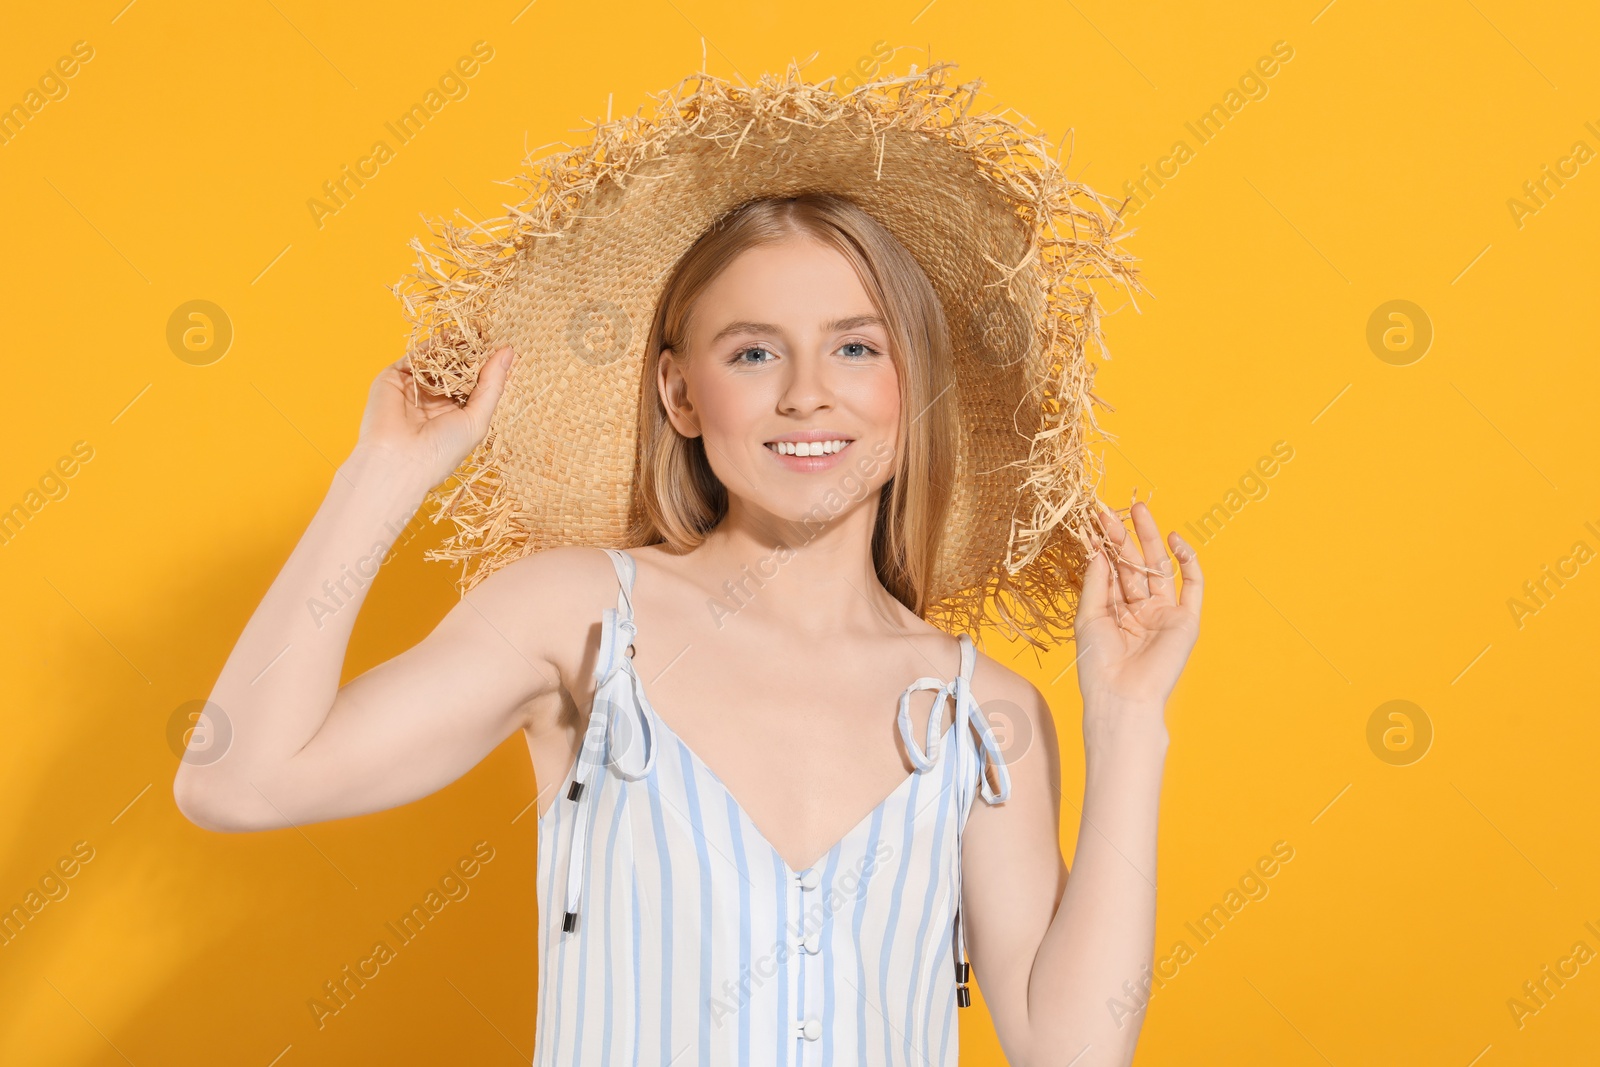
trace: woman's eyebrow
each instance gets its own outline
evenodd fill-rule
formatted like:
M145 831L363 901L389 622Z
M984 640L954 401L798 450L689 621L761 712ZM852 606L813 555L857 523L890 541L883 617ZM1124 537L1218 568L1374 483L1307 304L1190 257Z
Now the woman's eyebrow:
M746 320L737 320L727 324L711 339L711 343L715 343L726 337L744 334L777 333L781 332L780 327L774 324L757 322ZM883 318L875 314L864 314L836 320L823 324L823 330L832 332L870 326L888 327Z

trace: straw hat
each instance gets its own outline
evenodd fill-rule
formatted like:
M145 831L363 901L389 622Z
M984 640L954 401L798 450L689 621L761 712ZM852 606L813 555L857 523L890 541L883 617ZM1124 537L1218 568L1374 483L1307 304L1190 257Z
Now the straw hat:
M487 355L509 343L519 355L483 443L427 501L456 531L426 558L462 562L461 591L525 553L566 544L627 545L633 530L639 393L646 340L661 290L676 261L719 216L752 198L823 190L850 197L895 235L919 263L942 303L951 336L958 417L957 481L924 617L951 633L973 633L988 618L1043 649L1068 635L1098 521L1098 460L1087 445L1094 422L1090 344L1101 346L1096 279L1120 283L1131 299L1140 287L1131 256L1119 248L1120 210L1066 175L1047 140L1024 129L1027 119L973 109L982 80L950 85L947 62L835 91L832 78L806 83L797 64L747 87L699 71L654 98L654 112L595 124L591 143L526 159L524 173L509 182L525 197L502 218L437 229L432 250L413 240L418 269L393 287L412 326L411 367L424 388L465 400Z

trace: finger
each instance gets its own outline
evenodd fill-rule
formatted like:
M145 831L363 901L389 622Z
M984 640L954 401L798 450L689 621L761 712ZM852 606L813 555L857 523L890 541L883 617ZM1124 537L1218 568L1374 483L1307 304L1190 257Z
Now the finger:
M1111 592L1111 570L1104 545L1097 543L1086 569L1082 592L1076 614L1078 619L1085 621L1101 617L1109 611Z
M477 383L468 399L465 410L476 433L480 436L487 431L490 417L503 391L515 354L510 346L503 346L491 355L480 372Z
M1118 558L1119 550L1113 538L1122 530L1116 516L1102 507L1099 511L1101 523L1109 536L1100 540L1098 545L1104 557L1107 573L1106 589L1107 615L1120 626L1122 617L1127 609L1127 602L1119 571L1126 570L1127 562Z
M407 391L407 396L414 407L423 406L423 398L419 392L418 385L414 369L411 364L411 354L409 351L384 370L386 372L393 371L400 386Z
M1137 546L1130 536L1120 517L1102 508L1102 520L1115 547L1116 561L1115 569L1119 587L1121 602L1128 603L1148 598L1149 594L1148 585L1142 572L1143 562Z
M1172 596L1173 590L1173 571L1168 553L1163 545L1158 526L1146 502L1140 501L1134 504L1131 511L1134 528L1138 535L1143 556L1148 568L1146 580L1149 593L1152 598Z
M1193 547L1174 530L1168 534L1173 550L1173 554L1177 557L1182 578L1182 585L1179 606L1198 618L1203 597L1204 581L1197 554Z
M376 374L376 379L403 383L408 382L413 372L410 362L410 352L385 366Z

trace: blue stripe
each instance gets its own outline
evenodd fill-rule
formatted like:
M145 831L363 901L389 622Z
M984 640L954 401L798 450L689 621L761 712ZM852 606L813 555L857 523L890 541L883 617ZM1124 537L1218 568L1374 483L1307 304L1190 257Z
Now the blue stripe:
M631 969L634 975L634 1003L632 1067L638 1067L639 1063L641 1038L642 986L641 943L642 937L637 875L637 867L633 865L633 875L631 879L633 954L631 958L633 965Z
M953 907L945 911L946 919L941 927L941 946L934 955L928 979L928 992L922 1014L923 1048L933 1049L933 1002L942 994L951 1003L955 1003L955 915Z
M832 947L834 916L832 907L825 907L823 924L819 935L823 953L823 1002L822 1019L824 1028L822 1053L823 1067L830 1067L833 1061L834 1029L834 954ZM841 841L830 853L822 882L832 893L843 846Z
M787 1067L794 1044L794 1027L787 981L788 967L779 966L777 973L778 980L777 1001L784 1016L778 1020L777 1035L777 1059L773 1062ZM782 937L787 928L789 899L791 892L796 891L794 880L781 856L771 848L777 894L777 927Z
M700 1063L710 1063L710 1018L714 884L712 880L707 838L708 831L701 805L694 768L688 750L680 745L681 763L687 795L690 820L699 861L701 914L700 919L700 994L698 1002Z
M924 1038L925 1056L930 1055L935 1034L934 1013L936 996L943 992L946 1011L944 1021L948 1024L948 1010L955 1002L954 957L952 938L946 935L943 947L936 955L933 965L934 969L930 975L924 1022ZM948 922L945 927L947 935L951 927Z
M619 791L616 796L612 822L607 841L605 866L606 906L603 924L604 928L604 958L608 966L615 958L612 939L612 917L616 915L614 903L615 881L613 863L616 852L616 844L625 805L626 791ZM603 983L605 988L601 1060L602 1064L610 1065L613 1033L615 1026L613 1017L614 983L608 980Z
M859 993L857 1038L858 1042L858 1064L869 1063L866 1049L867 1019L865 956L861 948L861 927L872 874L876 873L876 863L874 860L863 873L853 924L853 942L857 947L856 957L858 972L857 989ZM875 813L870 826L868 857L875 857L881 828L883 809L881 805Z
M582 1049L585 1032L585 1008L587 989L586 977L589 959L594 950L594 940L584 935L581 939L577 985L576 1017L574 1021L574 1047L572 1058L574 1062L583 1062ZM585 861L592 866L598 822L598 809L600 781L594 781L586 792L587 796L581 801L585 827ZM593 905L587 912L583 911L582 902L589 894L589 871L585 869L580 889L578 926L583 927L592 921ZM605 772L603 767L597 776L603 779ZM606 925L604 915L601 924Z
M910 869L909 859L914 846L915 816L918 796L926 772L916 772L903 814L902 850L900 855L891 899L890 914L897 922L900 918L905 885ZM890 962L898 940L893 934L898 932L897 927L891 927L891 934L880 948L880 1004L884 1012L884 1063L894 1063L891 1040L895 1027L887 1017Z
M951 1016L957 1010L955 997L951 996L946 1001L940 1046L939 1063L946 1063L950 1036L952 1032L958 1030L958 1024Z
M657 854L661 868L661 940L662 964L656 980L660 983L661 1002L660 1015L662 1055L669 1060L674 1056L671 1041L672 1003L673 903L673 889L671 871L671 857L666 835L660 790L665 775L652 773L648 778L651 791L651 808Z
M959 770L956 786L958 810L955 829L956 849L957 896L953 908L960 909L960 865L964 856L963 835L965 805L971 798L969 787L972 777L976 772L976 753L971 747L968 728L961 729L961 742L957 747ZM951 1015L957 1012L956 999L953 994L947 1001L943 1020L939 1062L946 1062L951 1031L958 1029L959 1024ZM953 936L945 940L952 942L950 947L951 957L949 974L953 977L955 964ZM970 751L972 759L967 758Z
M807 1018L805 996L808 984L805 973L807 961L803 947L795 948L794 938L790 938L786 931L785 944L787 949L792 952L797 970L797 1005L793 1018L797 1024ZM799 889L800 905L796 923L799 933L803 936L806 922L805 915L808 898L820 890L820 885L818 889L809 890ZM804 1036L801 1032L795 1038L797 1058L804 1062Z
M552 1059L560 1060L560 1038L564 999L559 977L566 973L565 957L568 937L561 929L561 924L557 917L564 914L562 900L556 896L553 887L550 899L552 937L559 939L559 944L553 993ZM576 833L575 814L573 818L562 818L561 830ZM558 835L557 855L566 854L560 848ZM571 809L575 811L577 805L570 805Z
M935 854L931 872L941 871L945 853L945 822L951 803L951 789L953 769L957 761L946 755L942 769L937 817L934 828ZM929 874L922 915L914 942L916 946L911 974L914 980L919 981L924 977L923 960L928 928L932 918L939 881L936 875ZM929 975L927 1008L924 1013L923 1046L931 1045L931 1011L934 990L941 987L936 974ZM907 1004L908 1011L905 1029L907 1060L912 1050L912 1037L915 1017L914 998L909 998Z
M731 794L725 794L729 837L732 843L739 880L740 937L738 959L743 963L738 976L739 994L737 1002L739 1063L744 1064L751 1063L751 985L757 978L752 974L751 925L752 921L750 895L751 878L744 843L738 807Z

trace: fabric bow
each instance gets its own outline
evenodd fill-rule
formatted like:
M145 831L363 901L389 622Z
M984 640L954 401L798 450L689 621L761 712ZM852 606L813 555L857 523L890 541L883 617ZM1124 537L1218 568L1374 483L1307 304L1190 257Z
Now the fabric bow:
M898 727L914 766L919 773L930 769L938 759L940 739L939 725L944 699L953 695L956 701L955 729L976 728L979 740L978 753L982 796L991 804L1006 801L1010 792L1009 772L989 724L972 696L968 680L963 673L948 681L930 677L920 678L908 686L899 697ZM911 693L928 689L937 690L929 718L925 745L919 747L913 735L909 705ZM992 764L997 768L1000 784L997 790L989 784L988 767Z

